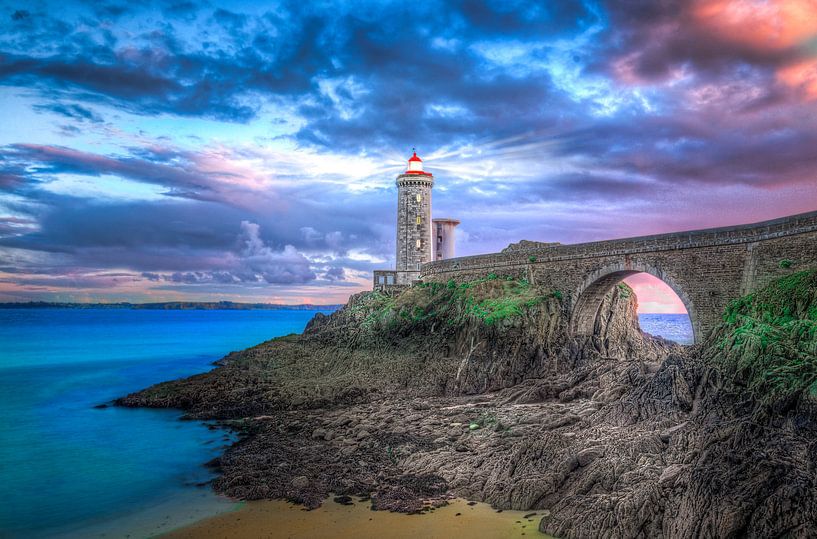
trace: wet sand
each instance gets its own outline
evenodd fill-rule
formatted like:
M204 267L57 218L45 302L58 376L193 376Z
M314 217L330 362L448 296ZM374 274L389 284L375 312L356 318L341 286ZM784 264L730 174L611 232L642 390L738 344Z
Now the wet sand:
M527 519L523 516L534 512L509 511L497 512L486 504L469 505L463 500L454 500L447 506L419 515L410 515L371 510L369 502L357 502L349 507L328 500L320 508L310 511L283 501L260 501L243 503L237 510L212 517L161 536L166 539L222 538L227 539L249 538L292 539L365 539L369 538L418 539L446 539L464 537L471 539L485 539L528 538L545 539L551 537L537 531L541 512Z

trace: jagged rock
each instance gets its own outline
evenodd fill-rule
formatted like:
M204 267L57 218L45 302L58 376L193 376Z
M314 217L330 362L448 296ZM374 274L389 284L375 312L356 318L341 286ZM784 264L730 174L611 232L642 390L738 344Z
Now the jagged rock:
M673 435L677 432L682 429L689 423L685 421L682 423L674 426L664 430L660 434L660 438L663 442L667 443L671 440Z
M674 486L680 475L687 470L686 466L679 464L673 464L664 469L658 481L659 485L664 486Z
M461 289L416 287L396 296L358 294L339 313L314 318L303 335L280 338L225 358L221 367L209 373L158 385L120 400L119 404L183 408L190 417L228 420L245 435L217 461L222 473L213 483L218 492L242 499L286 498L314 508L329 496L371 495L373 508L414 512L454 495L487 502L497 508L537 511L540 531L562 538L703 537L811 537L817 525L817 400L803 376L778 390L758 378L769 374L752 363L798 359L789 365L808 366L816 355L812 314L817 311L817 284L779 309L779 322L751 311L757 301L769 306L769 296L755 295L754 303L738 302L733 313L703 346L684 348L644 335L638 327L633 294L617 286L602 304L594 337L570 339L561 303L547 291L528 289L517 315L489 324L456 300ZM514 285L500 279L480 281L478 293L494 301ZM769 355L750 332L756 326L778 338ZM794 294L788 284L779 295Z
M592 462L598 458L604 455L604 447L593 447L582 450L575 456L579 466L583 467L587 466Z

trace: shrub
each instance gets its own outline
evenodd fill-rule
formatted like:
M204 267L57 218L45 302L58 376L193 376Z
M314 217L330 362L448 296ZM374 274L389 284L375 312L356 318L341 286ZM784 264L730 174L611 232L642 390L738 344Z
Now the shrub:
M531 263L535 263L537 261L537 257L535 256L530 256L528 259L529 262Z
M801 396L817 400L817 271L796 273L777 280L761 290L732 302L725 311L723 324L713 333L706 355L740 383L746 385L750 394L762 403L769 405L785 399Z
M396 296L389 296L374 292L354 308L363 319L361 329L378 332L384 330L406 332L421 326L441 328L452 328L477 321L486 326L495 326L505 319L523 316L530 309L535 309L537 305L553 301L562 295L533 286L525 279L517 279L512 276L499 278L492 274L481 278L468 281L429 282L410 288Z
M779 262L779 267L782 269L788 269L792 267L794 263L792 260L786 259L784 259Z

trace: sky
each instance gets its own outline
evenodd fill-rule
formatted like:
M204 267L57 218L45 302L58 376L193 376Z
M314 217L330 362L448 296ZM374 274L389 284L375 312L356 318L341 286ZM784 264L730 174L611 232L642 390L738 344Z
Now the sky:
M415 147L435 177L434 216L460 218L456 247L459 255L494 252L519 239L572 243L753 222L817 209L817 0L737 0L537 2L355 2L25 1L0 2L0 301L119 301L220 300L287 303L337 303L370 286L372 270L394 266L396 194L394 180ZM680 301L652 278L633 278L643 312L682 312Z

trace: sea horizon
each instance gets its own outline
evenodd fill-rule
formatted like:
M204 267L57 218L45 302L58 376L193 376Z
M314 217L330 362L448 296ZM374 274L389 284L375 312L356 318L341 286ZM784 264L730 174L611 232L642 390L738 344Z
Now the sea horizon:
M208 483L216 475L203 464L219 456L237 437L209 422L181 421L183 412L175 410L131 409L112 406L112 400L160 382L206 372L214 368L214 362L231 352L252 346L277 336L301 331L318 310L190 311L83 309L8 309L0 311L0 462L0 491L5 502L0 507L0 536L25 538L56 537L102 537L151 536L233 508L236 502L214 494Z
M186 311L86 309L0 310L0 414L3 418L0 482L6 503L0 509L0 528L10 537L125 537L129 535L155 535L234 508L236 502L214 494L208 483L215 475L203 465L223 452L236 436L207 422L181 420L183 413L175 410L130 409L111 406L112 400L159 382L208 372L222 356L281 335L301 332L317 311L290 310L268 311ZM652 330L660 320L666 330L680 315L653 315L641 319ZM25 386L31 391L14 391Z

